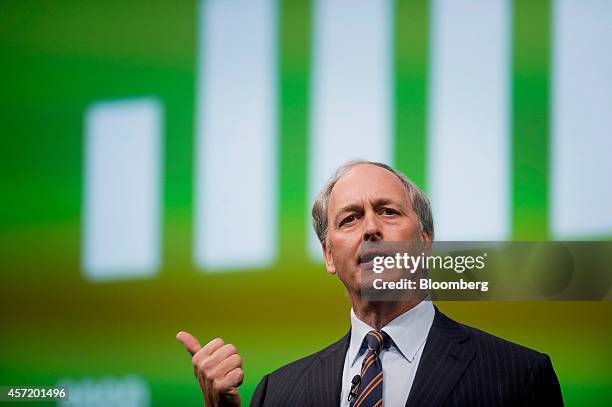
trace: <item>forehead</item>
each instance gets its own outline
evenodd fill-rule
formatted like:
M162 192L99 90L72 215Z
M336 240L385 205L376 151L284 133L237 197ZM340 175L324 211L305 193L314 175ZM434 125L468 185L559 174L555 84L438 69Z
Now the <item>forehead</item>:
M344 175L339 179L333 188L330 196L329 211L351 204L359 203L367 200L384 198L393 200L397 203L402 203L407 204L409 200L406 188L397 176L384 168L369 164L361 164L352 168Z

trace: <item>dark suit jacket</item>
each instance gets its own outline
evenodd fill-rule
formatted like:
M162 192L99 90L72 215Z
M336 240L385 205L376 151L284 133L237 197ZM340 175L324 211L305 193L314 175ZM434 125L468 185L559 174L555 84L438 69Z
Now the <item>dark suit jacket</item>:
M559 383L548 356L456 322L444 315L437 309L407 402L407 406L563 406ZM257 386L250 405L256 407L291 406L340 407L343 369L350 336L350 332L336 343L312 355L289 364L265 376Z

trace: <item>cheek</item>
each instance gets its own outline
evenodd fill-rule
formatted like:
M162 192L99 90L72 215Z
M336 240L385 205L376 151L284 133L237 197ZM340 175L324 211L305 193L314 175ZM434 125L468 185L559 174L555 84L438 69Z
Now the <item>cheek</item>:
M355 258L360 246L360 239L350 234L341 233L343 234L337 234L331 238L333 241L332 243L333 251L332 251L334 262L340 273L348 266L352 265L355 260Z
M337 253L341 253L344 255L354 247L355 240L359 241L358 234L352 230L335 233L331 239L332 240L332 244L335 249Z
M392 228L392 232L388 234L389 240L399 241L420 240L420 230L421 232L420 224L410 219L406 221L396 225Z

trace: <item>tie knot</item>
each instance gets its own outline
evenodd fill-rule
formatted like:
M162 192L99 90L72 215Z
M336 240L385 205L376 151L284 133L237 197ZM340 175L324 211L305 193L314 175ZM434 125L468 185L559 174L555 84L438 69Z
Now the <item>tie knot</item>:
M366 341L369 349L379 355L383 347L385 339L385 332L380 330L371 330L366 336Z

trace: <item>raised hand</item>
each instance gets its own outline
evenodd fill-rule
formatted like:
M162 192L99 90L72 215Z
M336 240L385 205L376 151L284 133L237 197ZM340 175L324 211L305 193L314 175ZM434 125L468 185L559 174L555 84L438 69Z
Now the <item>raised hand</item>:
M242 359L233 344L225 344L221 338L214 339L202 347L197 339L187 332L181 331L175 336L192 356L192 362L195 374L203 394L205 406L210 407L238 407L242 404L238 388L243 383L244 373L242 367Z

